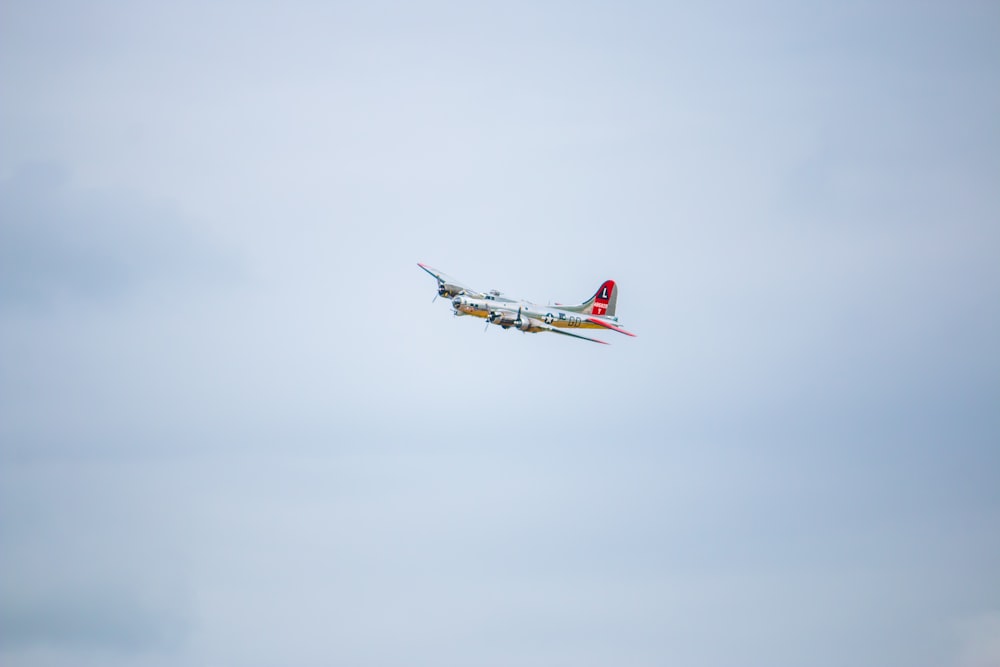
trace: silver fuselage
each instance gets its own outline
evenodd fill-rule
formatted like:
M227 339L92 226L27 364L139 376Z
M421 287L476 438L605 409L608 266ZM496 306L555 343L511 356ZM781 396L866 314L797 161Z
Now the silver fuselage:
M581 328L602 329L601 325L590 322L587 319L601 316L585 316L578 313L566 311L552 306L543 306L529 302L491 295L481 298L464 295L457 295L451 301L456 314L466 315L495 320L494 323L507 328L519 311L523 320L536 320L550 326L561 328ZM617 318L604 316L600 319L611 322L617 322ZM534 328L529 326L525 330Z

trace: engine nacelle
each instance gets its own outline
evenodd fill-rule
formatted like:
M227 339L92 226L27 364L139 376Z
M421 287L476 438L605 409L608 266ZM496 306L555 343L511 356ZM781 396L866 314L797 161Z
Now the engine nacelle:
M514 312L498 310L494 310L489 313L488 319L491 323L496 324L505 329L512 327L523 331L529 330L531 326L529 318L522 316L519 311Z
M438 295L444 297L453 297L464 293L465 289L460 286L444 282L440 282L438 288Z

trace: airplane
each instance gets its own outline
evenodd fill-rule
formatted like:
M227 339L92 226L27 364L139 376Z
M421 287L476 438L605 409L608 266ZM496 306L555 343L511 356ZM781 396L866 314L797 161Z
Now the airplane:
M505 329L512 328L531 333L551 332L605 345L610 344L605 341L564 330L568 328L607 329L633 337L637 335L622 328L615 313L618 293L617 286L613 280L605 280L590 299L575 305L558 304L543 306L524 300L508 298L496 289L482 292L469 288L447 275L418 261L418 266L437 280L437 295L450 299L454 316L472 316L485 319L487 330L491 323Z

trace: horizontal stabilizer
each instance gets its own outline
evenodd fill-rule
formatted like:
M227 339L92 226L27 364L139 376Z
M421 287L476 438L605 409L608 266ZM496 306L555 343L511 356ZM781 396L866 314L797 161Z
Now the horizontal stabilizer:
M631 337L636 337L637 335L610 321L595 317L590 317L585 321L627 335Z

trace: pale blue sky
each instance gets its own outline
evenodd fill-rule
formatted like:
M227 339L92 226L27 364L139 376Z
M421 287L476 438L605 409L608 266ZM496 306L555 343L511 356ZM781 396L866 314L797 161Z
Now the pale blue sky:
M0 11L0 658L3 665L590 665L980 667L1000 665L1000 102L1000 11L994 2L640 3L237 3L5 2ZM451 315L418 260L473 284L540 301L582 301L607 277L620 283L619 315L637 339L607 333L608 349L560 337L491 330Z

